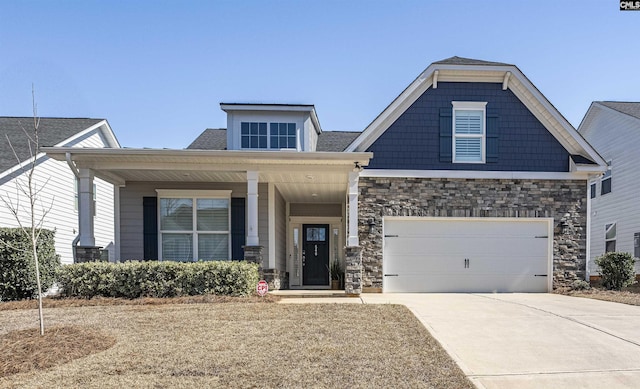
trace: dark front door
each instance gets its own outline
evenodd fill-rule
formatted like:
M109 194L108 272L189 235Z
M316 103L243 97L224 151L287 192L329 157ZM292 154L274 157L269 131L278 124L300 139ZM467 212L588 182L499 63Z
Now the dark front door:
M304 224L303 229L303 285L329 286L329 225L321 224Z

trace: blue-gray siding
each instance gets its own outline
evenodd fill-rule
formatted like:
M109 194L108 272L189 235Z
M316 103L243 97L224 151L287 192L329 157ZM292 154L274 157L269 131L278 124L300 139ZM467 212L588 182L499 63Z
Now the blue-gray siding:
M440 82L436 89L430 88L409 107L374 143L367 151L373 152L374 156L368 167L374 169L449 170L542 171L566 172L569 168L569 154L564 148L548 131L510 90L502 90L502 85L497 83L480 83ZM451 101L480 101L487 102L487 118L498 122L497 137L497 157L488 159L486 164L477 164L451 163L449 159L440 157L440 119L441 109L452 109Z

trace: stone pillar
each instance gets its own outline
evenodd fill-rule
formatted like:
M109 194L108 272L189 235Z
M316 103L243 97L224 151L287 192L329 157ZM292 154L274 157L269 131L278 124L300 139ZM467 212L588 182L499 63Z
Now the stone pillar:
M75 262L78 263L91 262L102 261L101 255L101 251L102 247L90 246L75 246L75 251L76 255L75 258Z
M360 295L362 292L362 250L360 246L349 246L345 248L345 293L348 295Z
M263 250L263 246L250 246L246 245L248 246L243 246L244 252L244 260L248 262L255 263L259 264L259 270L261 270L263 266L263 256L262 254Z
M95 246L94 224L94 212L93 172L89 169L79 169L78 192L78 204L79 230L80 238L79 245L85 247L91 247Z

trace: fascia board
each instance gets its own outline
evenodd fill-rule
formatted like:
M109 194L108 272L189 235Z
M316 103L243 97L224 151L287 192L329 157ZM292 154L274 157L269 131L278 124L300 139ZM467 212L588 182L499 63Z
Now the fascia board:
M433 73L437 67L432 64L426 69L397 97L392 102L388 107L384 109L345 150L347 152L362 151L367 149L396 119L423 93L432 85L433 77Z
M94 158L98 159L102 157L130 157L137 156L170 157L184 158L186 160L195 160L199 158L246 159L266 162L270 161L309 162L334 162L347 164L357 162L362 166L367 166L369 160L373 157L373 153L367 152L312 152L278 151L214 150L164 149L96 148L50 147L43 147L42 151L52 158L59 160L66 160L66 153L70 153L72 157Z
M547 118L544 114L528 104L522 96L518 96L520 100L524 103L537 118L542 121L555 137L571 154L581 154L600 165L607 164L599 154L566 119L527 78L517 67L513 67L514 71L511 77L515 77L524 88L527 94L541 105L551 118ZM510 81L509 87L517 96L517 91L513 89Z
M294 112L309 112L314 110L314 105L290 105L260 104L234 104L220 103L220 109L226 112L231 111L273 111Z

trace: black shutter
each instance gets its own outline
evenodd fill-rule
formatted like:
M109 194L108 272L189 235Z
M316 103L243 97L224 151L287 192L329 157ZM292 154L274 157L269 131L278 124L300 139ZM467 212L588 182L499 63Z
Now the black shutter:
M452 108L441 108L439 117L440 129L440 162L452 162L452 133L453 129L452 118Z
M498 162L499 148L498 136L499 132L499 116L495 114L487 114L486 125L487 125L486 132L486 163L494 163Z
M232 260L244 260L244 253L243 246L245 245L246 229L246 217L245 198L231 198L231 233L232 255Z
M158 213L157 206L157 197L143 197L143 252L144 260L158 260L158 224L157 217Z

